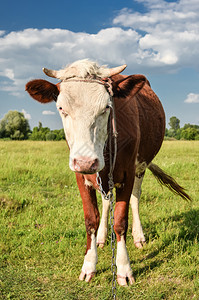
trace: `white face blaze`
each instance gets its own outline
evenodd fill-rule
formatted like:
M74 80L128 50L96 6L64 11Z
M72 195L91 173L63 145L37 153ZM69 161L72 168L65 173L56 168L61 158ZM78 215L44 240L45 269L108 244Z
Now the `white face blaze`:
M96 63L86 59L77 61L63 69L57 71L43 68L44 73L48 76L61 80L58 98L57 99L57 108L59 109L62 120L66 138L70 149L70 167L72 171L88 174L93 174L103 169L104 165L103 149L107 138L107 126L111 103L110 100L110 96L105 87L101 82L89 79L104 79L120 73L126 68L126 65L119 66L111 69L104 66L100 66Z
M71 170L84 173L94 173L100 171L104 166L103 150L107 137L107 126L110 110L109 106L111 105L109 94L104 86L96 82L90 82L74 81L70 80L62 81L60 85L60 93L57 99L57 107L60 113L62 120L66 138L70 149L70 161L69 165ZM80 162L80 166L74 164L76 162ZM86 166L82 169L82 165ZM91 162L89 166L89 162Z

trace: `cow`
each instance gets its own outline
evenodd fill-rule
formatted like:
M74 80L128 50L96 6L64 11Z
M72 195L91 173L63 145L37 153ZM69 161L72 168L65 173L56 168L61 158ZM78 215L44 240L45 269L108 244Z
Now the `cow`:
M176 181L152 162L163 142L165 131L165 114L160 100L151 88L150 83L144 75L123 75L119 74L126 68L126 64L112 69L105 66L100 66L95 62L88 60L79 60L58 71L43 68L44 73L48 76L60 80L57 84L41 79L31 80L26 85L26 90L32 98L42 103L56 102L63 124L66 140L70 150L69 168L75 172L77 184L82 198L87 236L87 246L83 264L79 279L89 282L96 272L97 256L97 245L103 247L107 238L108 219L110 201L105 200L110 188L109 183L110 168L114 166L112 177L116 192L116 201L114 213L114 229L117 241L117 250L116 259L118 284L122 286L133 284L134 279L126 246L126 237L128 221L129 202L132 209L133 220L132 233L136 247L141 248L145 242L145 238L139 216L139 201L141 193L141 186L146 168L150 170L160 182L185 199L190 199L182 187L178 185ZM101 222L99 227L100 217L97 202L96 191L102 192L102 199L103 205ZM98 186L100 177L102 188ZM113 145L115 140L117 148Z

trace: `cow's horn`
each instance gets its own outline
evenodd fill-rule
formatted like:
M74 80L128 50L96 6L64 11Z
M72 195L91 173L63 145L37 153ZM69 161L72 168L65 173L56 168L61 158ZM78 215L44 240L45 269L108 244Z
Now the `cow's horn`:
M124 65L109 69L110 73L109 77L110 76L112 76L120 73L128 66L126 64Z
M58 78L58 73L57 75L58 71L54 70L46 69L48 68L44 68L42 69L45 74L50 77L57 78Z

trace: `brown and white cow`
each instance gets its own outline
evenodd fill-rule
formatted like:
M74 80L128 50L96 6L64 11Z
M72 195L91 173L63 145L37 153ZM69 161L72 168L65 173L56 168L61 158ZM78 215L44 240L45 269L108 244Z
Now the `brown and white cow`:
M112 112L110 92L107 88L107 82L113 93L113 98L117 128L117 154L113 177L116 190L116 200L114 216L115 223L114 228L117 239L117 253L116 257L117 273L117 278L119 285L127 285L127 278L131 285L134 281L126 246L126 235L128 224L129 201L132 207L133 219L133 226L132 233L136 247L141 248L145 240L139 216L139 200L141 192L141 186L144 174L147 167L152 171L159 181L178 193L181 197L189 199L189 197L179 185L152 162L153 159L160 149L165 134L165 116L163 108L158 98L151 88L149 83L145 76L141 75L126 76L119 74L125 69L126 65L110 69L96 64L88 60L80 60L59 71L43 69L46 75L61 80L57 85L41 79L31 81L27 83L26 90L34 99L42 103L55 101L63 122L66 139L70 149L70 169L75 172L78 186L82 198L87 236L87 248L81 273L80 280L90 281L96 271L97 255L97 244L103 246L107 236L109 202L103 199L103 207L101 223L99 228L99 213L97 204L96 191L100 189L96 181L97 171L102 179L103 189L108 194L108 175L110 166L109 153L109 140L113 138L109 132Z

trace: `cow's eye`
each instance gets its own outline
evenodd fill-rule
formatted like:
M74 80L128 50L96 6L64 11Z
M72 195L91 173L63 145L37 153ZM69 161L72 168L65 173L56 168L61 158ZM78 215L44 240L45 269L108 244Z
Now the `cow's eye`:
M109 111L110 107L108 104L104 110L103 110L101 114L103 115L104 114Z
M64 109L60 106L57 107L57 108L60 112L60 113L66 117L67 116L69 115L63 110Z
M110 108L110 107L111 106L107 105L103 112L104 113L108 112Z
M104 114L105 113L109 110L110 106L111 105L107 105L105 109L104 109L102 113Z

